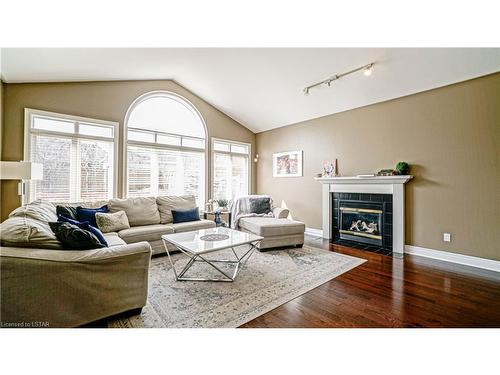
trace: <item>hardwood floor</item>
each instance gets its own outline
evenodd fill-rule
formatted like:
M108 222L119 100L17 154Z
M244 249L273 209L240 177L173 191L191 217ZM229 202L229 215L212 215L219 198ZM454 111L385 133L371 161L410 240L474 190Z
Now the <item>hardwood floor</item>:
M270 327L307 328L320 327L324 328L331 327L500 327L500 274L483 270L416 256L408 255L401 259L332 244L320 239L308 237L306 244L365 259L367 262L263 315L243 325L244 328Z

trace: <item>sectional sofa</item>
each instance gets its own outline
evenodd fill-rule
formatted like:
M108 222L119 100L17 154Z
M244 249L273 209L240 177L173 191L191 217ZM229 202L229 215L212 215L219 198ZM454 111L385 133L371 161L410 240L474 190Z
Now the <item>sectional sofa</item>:
M165 252L161 235L216 227L213 221L203 219L173 224L172 210L196 208L195 196L163 196L159 197L142 197L104 201L75 203L71 205L94 208L106 205L110 212L125 211L131 228L102 234L110 247L79 251L64 249L51 230L48 223L57 221L56 204L39 200L18 208L12 212L7 220L0 224L1 307L0 320L3 326L25 326L34 325L56 327L74 327L128 311L136 313L146 304L148 289L148 273L151 256ZM303 246L305 227L303 223L287 219L288 209L273 208L273 217L247 217L241 218L237 229L263 236L259 249L283 246Z
M86 203L73 203L86 207L99 207L107 203L110 212L125 211L131 227L117 232L103 233L109 247L82 251L64 250L51 231L48 222L57 221L56 206L50 202L36 201L14 210L0 226L1 303L0 320L4 326L26 326L30 324L48 325L52 327L75 327L126 311L141 309L147 303L148 273L151 255L165 251L160 235L216 227L214 222L201 219L197 221L173 224L171 210L197 207L193 196L170 196L121 199Z

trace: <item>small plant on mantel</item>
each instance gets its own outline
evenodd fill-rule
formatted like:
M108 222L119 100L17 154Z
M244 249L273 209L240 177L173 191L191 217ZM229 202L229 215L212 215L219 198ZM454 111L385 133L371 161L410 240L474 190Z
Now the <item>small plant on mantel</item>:
M395 168L399 175L407 175L409 171L410 166L409 165L407 162L402 161L397 163L396 168Z

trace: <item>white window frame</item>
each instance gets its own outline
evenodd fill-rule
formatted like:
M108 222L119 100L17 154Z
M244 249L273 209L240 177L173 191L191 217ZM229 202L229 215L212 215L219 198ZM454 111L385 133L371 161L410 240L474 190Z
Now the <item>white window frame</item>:
M210 182L210 177L207 173L209 169L209 151L207 145L209 137L207 125L203 117L197 108L189 100L182 96L173 92L166 90L153 90L145 93L141 95L132 102L127 111L124 119L123 150L122 158L123 162L123 175L122 179L123 185L123 196L128 198L128 145L157 148L162 149L204 153L205 165L205 185L204 200L208 201L211 191L209 186ZM182 146L182 139L203 139L201 138L164 132L146 130L128 126L130 116L135 108L142 102L158 95L166 96L178 101L184 105L194 113L200 120L205 132L204 144L204 148L197 148ZM154 136L155 142L128 141L128 128L134 131L138 131L155 134ZM156 143L157 135L165 135L181 137L181 146ZM200 202L204 205L206 202Z
M211 137L211 170L210 193L212 198L214 197L215 163L215 153L219 153L228 155L243 156L247 156L248 178L248 194L251 194L252 188L251 181L252 183L252 165L251 163L252 147L251 143L249 143L227 139L219 138L215 137ZM215 142L227 143L240 145L248 147L248 153L246 154L228 151L223 151L215 150L214 145Z
M119 152L118 146L119 136L119 123L110 121L84 117L58 113L28 108L24 109L24 161L31 161L31 135L42 135L55 136L68 139L85 139L110 142L112 139L113 145L113 197L117 197L118 187L118 180L119 162L118 158ZM71 133L37 129L33 127L34 117L43 117L57 120L70 121L75 123L75 132ZM101 125L113 128L113 138L99 136L83 135L78 132L79 123L83 123L91 125ZM26 194L23 195L23 204L26 204L31 198L31 185L29 182L26 186Z

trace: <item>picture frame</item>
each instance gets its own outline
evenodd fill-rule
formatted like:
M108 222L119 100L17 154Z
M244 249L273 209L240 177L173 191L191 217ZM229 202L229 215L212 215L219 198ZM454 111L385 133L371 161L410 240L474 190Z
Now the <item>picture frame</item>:
M273 153L273 177L303 177L303 150L295 150L293 151L284 151L286 152Z

